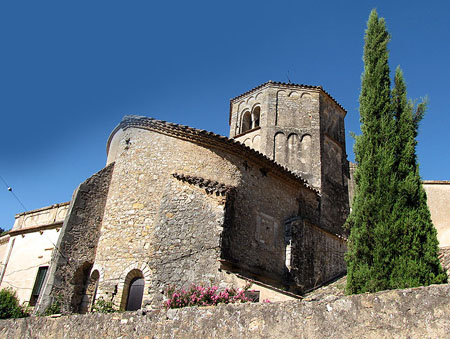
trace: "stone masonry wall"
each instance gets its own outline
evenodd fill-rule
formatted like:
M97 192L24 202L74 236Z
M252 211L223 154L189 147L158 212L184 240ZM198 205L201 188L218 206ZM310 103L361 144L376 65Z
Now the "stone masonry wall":
M272 84L269 86L243 96L231 103L230 137L234 137L249 146L253 147L253 134L257 133L259 137L257 150L261 152L282 165L299 174L315 187L319 188L321 184L320 141L319 92L315 89L287 88L283 85ZM244 112L252 109L256 105L261 106L261 129L255 132L250 132L236 137L236 131L241 123ZM252 141L248 141L249 137Z
M85 291L87 278L93 263L101 226L108 191L114 164L111 164L88 179L78 187L74 194L55 249L47 278L39 301L37 310L42 313L55 299L60 299L62 306L61 312L81 312L80 308Z
M356 338L447 338L450 331L450 284L409 289L341 297L330 296L317 300L291 301L268 304L251 304L225 305L214 307L196 307L165 311L166 310L152 311L145 314L141 311L106 314L75 315L53 319L48 317L40 317L0 321L0 338L44 338L48 339L65 338L200 338Z
M225 196L212 192L205 195L205 189L185 182L180 182L174 178L167 182L158 211L158 219L154 232L154 254L147 259L153 273L149 288L156 293L151 299L158 302L158 307L161 303L161 291L170 286L187 288L193 283L209 286L217 283L217 276L219 272L220 242L224 222Z
M349 210L347 181L349 175L345 144L345 132L344 119L346 112L337 102L321 89L315 87L276 83L267 83L236 98L231 100L230 113L230 136L256 149L290 170L298 174L321 192L321 202L320 209L321 215L320 226L329 231L336 234L346 234L343 225ZM252 110L256 106L261 107L260 129L241 134L236 131L242 130L242 116L247 112ZM254 142L255 137L257 142L255 147Z
M330 233L306 221L300 220L293 223L292 229L293 235L292 255L293 259L291 274L294 279L303 292L317 287L333 279L343 275L346 271L346 267L344 257L346 250L346 240Z
M244 168L239 162L243 177L235 195L229 223L224 231L224 252L222 257L227 260L233 269L249 277L283 288L288 288L290 282L286 279L287 269L286 260L285 221L300 215L314 223L319 223L319 201L317 196L311 191L291 186L287 183L271 175L262 173L259 166L248 164Z
M320 157L321 163L322 178L321 189L322 198L321 211L321 226L334 233L343 235L348 233L342 228L349 212L348 184L349 176L349 169L346 152L345 139L345 128L344 123L345 111L326 95L321 95L320 101L321 131L321 153Z
M115 166L107 201L100 240L93 270L99 270L100 276L97 295L123 307L127 287L125 283L127 275L133 270L140 270L145 279L144 304L160 305L162 297L161 291L169 284L185 286L190 283L225 284L231 280L221 269L220 259L227 261L239 269L240 273L256 274L266 278L281 279L285 271L284 220L300 214L318 224L318 197L315 192L306 188L300 183L294 183L271 173L262 165L222 150L200 145L163 134L136 128L129 128L118 131L111 141L111 152L107 157L115 160ZM174 178L174 174L195 178L202 178L233 188L231 195L209 194L206 189Z
M113 153L107 155L115 159L115 168L108 197L101 236L93 269L100 272L98 291L97 295L113 302L118 306L124 307L127 288L124 281L131 270L139 270L145 278L143 304L151 303L159 305L162 298L162 290L169 284L180 284L209 282L210 277L218 274L218 249L224 210L223 196L208 195L203 189L173 178L175 173L212 180L231 186L236 186L241 176L234 166L226 161L219 155L201 146L165 135L141 129L128 128L115 135L111 142Z

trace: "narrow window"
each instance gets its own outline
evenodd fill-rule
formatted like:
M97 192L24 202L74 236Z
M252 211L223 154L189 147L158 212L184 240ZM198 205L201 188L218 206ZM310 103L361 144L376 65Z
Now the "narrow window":
M245 112L242 118L242 122L241 133L245 133L246 131L250 130L252 125L251 116L250 112L246 111L248 112Z
M48 270L48 266L44 266L46 267L39 267L37 275L34 286L32 292L31 298L29 304L31 306L35 306L41 291L42 287L46 274Z
M137 310L141 308L143 296L144 286L145 283L144 278L137 277L132 280L129 287L128 296L126 307L127 312L128 311L133 311Z
M253 120L252 118L253 125L252 128L255 128L260 126L260 107L258 106L254 108L252 116Z

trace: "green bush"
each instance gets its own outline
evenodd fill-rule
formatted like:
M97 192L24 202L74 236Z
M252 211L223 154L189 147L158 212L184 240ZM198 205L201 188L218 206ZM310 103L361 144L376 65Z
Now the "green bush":
M20 305L19 306L19 301L15 292L11 288L8 288L0 290L0 319L16 318L20 318L24 317L29 316L28 309Z
M55 314L59 314L61 311L61 302L62 298L59 294L53 301L50 306L47 307L47 308L42 315L47 316Z
M103 313L113 313L118 311L114 308L114 306L113 302L104 300L101 296L95 303L92 311L94 312Z

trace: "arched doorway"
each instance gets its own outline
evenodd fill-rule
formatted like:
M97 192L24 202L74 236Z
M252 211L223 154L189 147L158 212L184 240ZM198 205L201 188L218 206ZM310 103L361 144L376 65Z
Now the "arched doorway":
M127 301L125 310L128 311L133 311L137 310L141 308L145 283L144 278L140 277L137 277L132 279L129 285Z
M137 269L133 269L129 271L124 280L120 308L120 310L137 310L141 308L143 297L144 290L145 280L144 276L141 270Z
M89 277L92 266L92 263L86 262L78 268L75 272L71 281L73 288L72 294L71 298L70 311L74 313L86 313L88 303L86 299L86 291Z

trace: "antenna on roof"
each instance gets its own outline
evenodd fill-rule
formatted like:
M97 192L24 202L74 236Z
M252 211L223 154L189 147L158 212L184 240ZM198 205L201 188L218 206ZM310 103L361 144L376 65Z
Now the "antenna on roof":
M291 84L291 81L289 77L289 69L286 74L287 79L289 84Z

